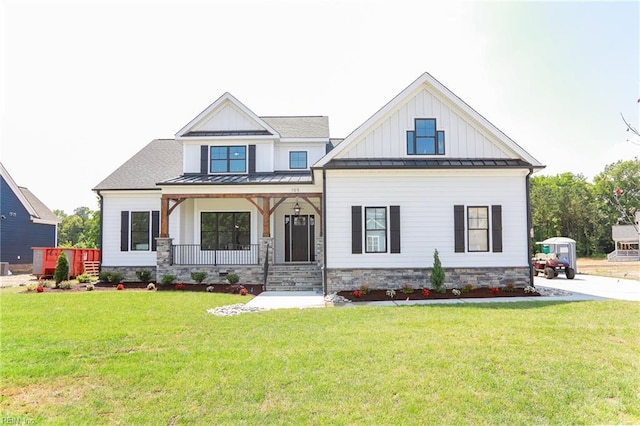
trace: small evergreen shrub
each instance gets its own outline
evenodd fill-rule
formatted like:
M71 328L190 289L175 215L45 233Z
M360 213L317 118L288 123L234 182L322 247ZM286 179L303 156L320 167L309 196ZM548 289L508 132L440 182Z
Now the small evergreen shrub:
M72 286L70 282L66 281L61 283L58 285L58 288L65 290L68 290L72 288Z
M446 293L445 276L444 268L443 270L439 257L438 249L435 249L434 254L434 261L430 281L433 287L437 292L442 293Z
M149 282L151 279L151 272L147 270L140 270L135 272L138 279L143 282Z
M165 274L167 275L163 275L161 279L161 283L164 285L169 285L173 283L177 278L175 275L169 274Z
M69 269L69 263L66 254L62 251L57 260L57 261L54 273L54 278L56 286L57 286L64 280L68 279Z
M91 276L85 273L82 274L77 276L76 278L78 282L79 283L90 283L92 279Z
M196 283L200 284L206 279L208 274L205 272L199 271L201 272L193 272L191 273L191 277Z
M231 273L229 274L227 274L226 279L231 285L237 284L239 281L239 277L237 274Z
M105 282L114 283L116 284L121 282L124 277L124 274L120 272L114 271L101 271L99 275L99 277L100 281Z

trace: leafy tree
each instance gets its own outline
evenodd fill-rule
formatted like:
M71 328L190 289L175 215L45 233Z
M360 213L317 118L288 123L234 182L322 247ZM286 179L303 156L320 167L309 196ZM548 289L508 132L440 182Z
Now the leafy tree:
M637 228L635 221L635 213L640 207L640 160L636 157L634 160L620 161L606 166L604 171L594 178L595 196L602 206L602 210L607 219L607 223L609 226L617 224L632 224Z
M58 245L64 247L77 247L96 248L99 242L100 228L100 211L92 211L86 207L80 207L75 209L73 215L68 215L63 211L54 209L54 213L62 220L58 227Z

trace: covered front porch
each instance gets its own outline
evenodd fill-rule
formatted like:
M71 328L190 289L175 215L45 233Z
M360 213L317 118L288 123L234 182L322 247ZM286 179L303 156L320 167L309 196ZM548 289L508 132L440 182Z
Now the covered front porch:
M206 272L210 278L215 277L223 283L228 272L240 275L241 282L268 285L269 277L280 287L282 280L276 276L278 268L273 266L294 265L298 267L289 275L303 273L298 279L303 282L311 271L319 271L323 263L322 194L318 192L304 192L292 190L291 192L251 193L166 193L161 196L160 235L157 246L157 259L158 277L167 274L171 274L186 282L190 282L190 273L197 270Z

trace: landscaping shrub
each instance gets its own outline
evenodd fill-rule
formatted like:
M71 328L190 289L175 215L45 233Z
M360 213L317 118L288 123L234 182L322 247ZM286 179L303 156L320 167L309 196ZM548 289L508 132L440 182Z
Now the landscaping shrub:
M196 283L200 284L206 279L208 274L205 272L200 271L198 272L193 272L191 273L191 277Z
M93 278L89 275L85 273L82 274L77 276L76 278L79 283L90 283L92 279Z
M161 279L161 283L165 285L169 285L173 283L177 278L175 275L169 274L165 274L167 275L163 275Z
M232 274L227 274L226 279L231 285L237 284L239 281L239 277L237 274L231 273Z
M57 261L54 273L54 278L56 286L57 286L64 280L68 279L69 269L69 263L66 254L62 251L57 260Z
M105 282L116 283L120 283L124 277L124 274L120 272L114 271L101 271L99 275L99 277L100 281Z
M136 275L139 280L143 282L149 282L151 279L151 272L147 270L138 270L140 271L136 271Z
M434 254L434 261L430 281L436 291L440 293L446 293L446 285L444 284L445 278L445 273L443 269L439 258L439 254L437 249L435 249Z

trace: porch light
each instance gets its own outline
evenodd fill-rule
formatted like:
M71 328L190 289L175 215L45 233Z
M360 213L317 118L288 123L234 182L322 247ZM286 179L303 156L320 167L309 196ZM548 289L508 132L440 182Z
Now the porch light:
M301 211L301 207L297 201L293 207L294 214L295 216L299 216Z

